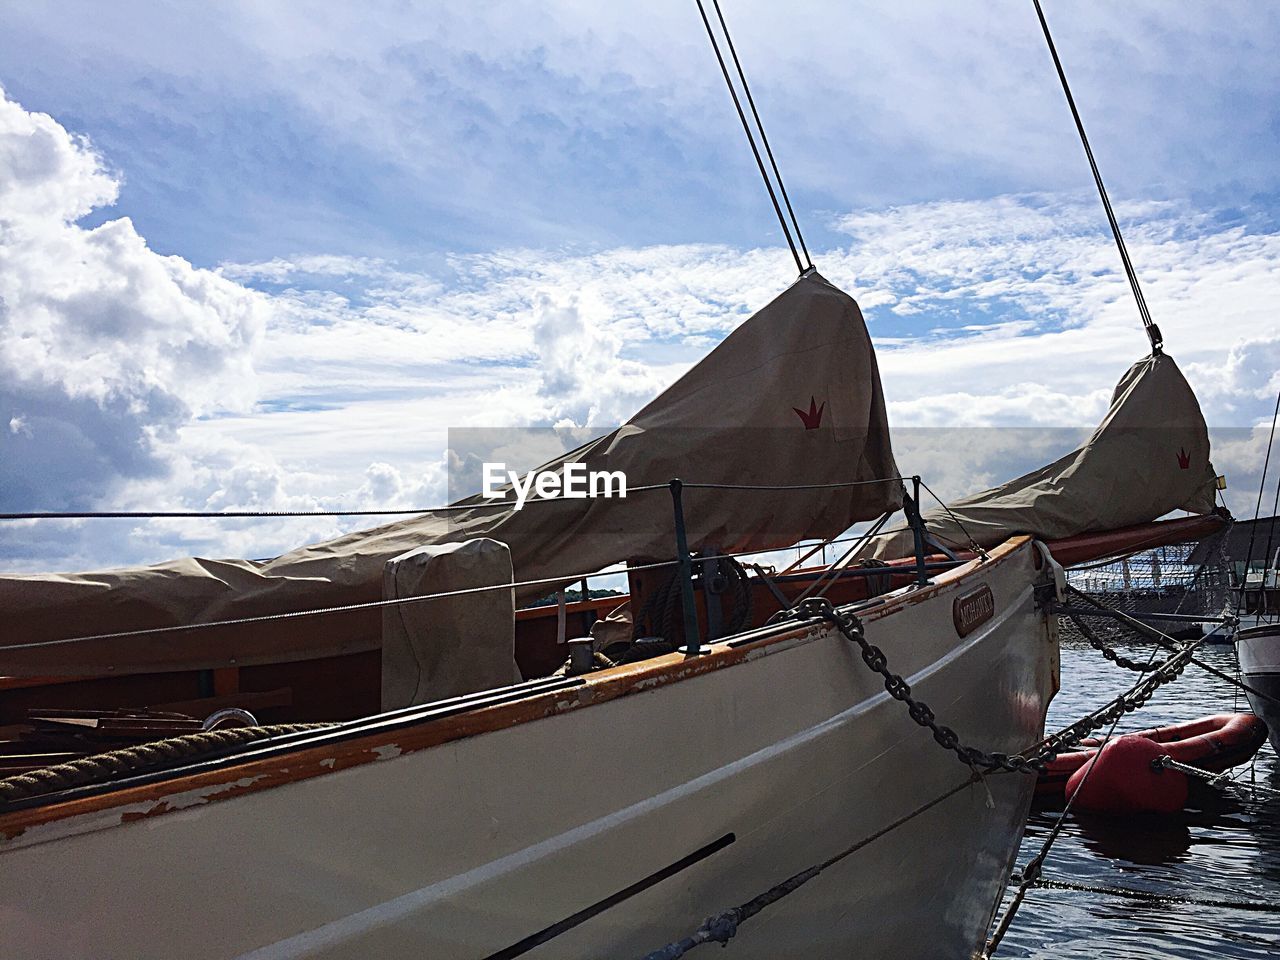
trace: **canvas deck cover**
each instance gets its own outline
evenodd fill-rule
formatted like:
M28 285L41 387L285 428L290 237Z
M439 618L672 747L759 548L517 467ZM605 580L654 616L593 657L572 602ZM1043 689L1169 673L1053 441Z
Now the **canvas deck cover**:
M956 550L968 549L970 537L983 547L993 547L1015 534L1028 534L1048 540L1148 523L1178 509L1204 515L1214 510L1215 472L1210 462L1210 444L1206 424L1194 394L1172 357L1158 353L1134 364L1116 385L1106 416L1084 445L1042 468L1001 485L951 502L947 507L924 511L925 526L933 539ZM914 547L910 531L904 527L882 534L869 545L862 555L882 559L909 555Z
M424 545L486 537L508 544L517 581L578 575L630 558L668 560L674 556L672 503L666 490L614 498L527 503L522 511L472 498L463 511L429 513L293 551L268 561L183 559L144 568L87 573L0 577L0 673L15 675L86 675L244 665L341 654L376 648L381 643L380 608L209 628L189 625L380 600L385 562ZM892 479L898 476L889 440L884 400L873 347L858 307L850 297L811 271L741 325L696 366L620 428L543 467L558 471L565 462L583 462L589 470L624 470L630 487L670 481L790 485ZM883 483L803 492L686 489L684 499L691 548L710 544L727 551L781 547L805 538L835 536L857 520L871 518L901 504L900 483ZM31 647L22 645L148 628L159 632ZM521 602L548 594L552 586L519 589Z

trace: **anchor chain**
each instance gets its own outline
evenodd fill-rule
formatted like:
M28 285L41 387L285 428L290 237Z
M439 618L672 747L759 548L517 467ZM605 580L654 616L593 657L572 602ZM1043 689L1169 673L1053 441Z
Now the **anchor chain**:
M939 722L933 710L923 701L913 697L910 686L903 677L889 669L887 657L880 648L866 640L861 622L853 613L839 611L826 598L809 598L790 612L792 618L821 620L831 624L849 641L858 647L865 664L883 679L885 688L892 698L906 704L912 721L932 733L935 741L972 769L1039 774L1062 752L1075 746L1095 731L1142 707L1164 683L1171 682L1181 675L1201 641L1194 641L1175 651L1162 663L1127 691L1091 713L1047 737L1032 749L1021 754L989 753L962 743L958 734L951 727Z
M1075 614L1069 614L1069 619L1088 643L1102 654L1105 659L1125 669L1140 673L1146 672L1148 664L1126 657L1107 644L1089 625Z

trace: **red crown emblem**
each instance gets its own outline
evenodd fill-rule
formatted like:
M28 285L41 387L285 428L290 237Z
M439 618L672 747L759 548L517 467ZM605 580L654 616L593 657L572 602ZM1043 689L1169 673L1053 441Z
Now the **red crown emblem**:
M1180 448L1177 456L1179 467L1182 469L1189 469L1190 463L1190 455L1185 450L1185 448Z
M809 408L807 412L799 408L793 408L794 412L799 416L803 423L806 430L810 430L817 429L820 425L825 407L825 400L821 406L817 405L815 397L811 396L811 400Z

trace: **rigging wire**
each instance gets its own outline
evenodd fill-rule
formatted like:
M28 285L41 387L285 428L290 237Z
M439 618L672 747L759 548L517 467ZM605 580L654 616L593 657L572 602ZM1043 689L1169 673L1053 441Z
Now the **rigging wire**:
M808 268L812 269L814 265L804 240L777 163L763 126L723 13L719 0L712 0L720 25L763 145L802 252Z
M971 548L975 554L984 560L988 559L988 554L945 502L921 480L921 485L935 500L957 526L968 541Z
M21 520L137 519L244 518L277 518L414 515L512 505L512 501L493 501L485 503L424 508L398 509L287 511L133 511L33 512L0 513L0 521Z
M21 512L0 513L0 521L101 519L262 518L422 515L490 508L516 507L516 501L501 499L420 508L352 510L282 511L141 511ZM683 482L683 489L704 489L754 491L782 491L840 489L902 482L899 476L864 480L827 483L785 484L744 484L709 482ZM659 490L670 491L670 482L628 486L627 495ZM548 503L572 502L575 498L561 497L526 498L524 505Z
M1039 0L1033 1L1038 18L1093 175L1111 229L1146 332L1151 343L1153 355L1158 355L1162 352L1163 340L1158 326L1153 322L1140 286L1137 274L1133 266L1085 131L1082 120L1069 86L1065 72L1050 33L1049 27Z
M1269 567L1274 575L1280 567L1275 561L1275 556L1272 552L1273 538L1275 531L1277 514L1280 510L1280 477L1278 477L1272 513L1268 529L1266 546L1263 553L1263 576L1260 595L1261 602L1259 612L1264 618L1268 619L1267 614L1268 599L1266 583ZM1280 392L1277 394L1277 413L1280 413ZM1273 432L1275 420L1273 415Z
M798 270L803 275L807 268L801 258L784 215L772 182L766 170L765 165L736 89L732 80L718 41L702 0L695 0L722 73L769 196ZM727 27L724 35L728 39ZM781 189L781 179L779 175L779 186ZM745 76L743 82L745 90ZM763 140L763 127L761 133ZM721 16L722 26L724 22Z
M832 563L826 566L817 577L786 609L793 609L817 590L816 596L821 598L836 581L847 562L875 536L897 510L891 510L882 515L861 535L855 539L853 545Z
M613 570L609 569L565 574L508 583L497 583L405 597L392 598L222 619L125 630L117 632L76 636L11 644L0 644L0 652L45 648L80 643L173 633L183 633L318 616L325 616L417 604L450 597L465 596L494 591L510 591L517 588L540 586L554 588L564 584L601 576L675 567L681 561L674 559L640 564L627 564L625 569ZM719 553L697 558L701 560L732 560L774 552L768 549L749 549L740 551ZM900 571L891 569L884 572L892 574Z
M1270 458L1275 436L1277 421L1280 417L1280 391L1278 391L1261 477L1253 522L1251 526L1243 573L1241 580L1236 611L1238 616L1243 610L1245 599L1245 594L1249 573L1249 568L1252 558L1261 506L1268 474ZM1265 597L1265 561L1264 561L1263 584L1263 593ZM1274 510L1273 512L1272 530L1274 528ZM1280 486L1276 494L1280 498Z

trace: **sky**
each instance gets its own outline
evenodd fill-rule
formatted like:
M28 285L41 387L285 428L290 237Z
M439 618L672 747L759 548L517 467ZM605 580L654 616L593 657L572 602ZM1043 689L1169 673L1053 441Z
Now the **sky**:
M0 5L0 510L343 509L428 506L445 500L448 428L617 425L787 286L795 273L691 0L654 0L639 17L630 5L543 0L537 3L65 3ZM922 473L945 498L998 482L1062 452L1104 412L1113 385L1148 348L1030 2L725 2L723 6L817 267L859 300L877 347L901 469ZM1237 3L1059 2L1044 5L1156 321L1203 403L1233 511L1250 516L1280 376L1280 167L1280 9ZM361 525L358 518L297 520L20 522L0 525L0 570L116 567L184 554L262 557Z

